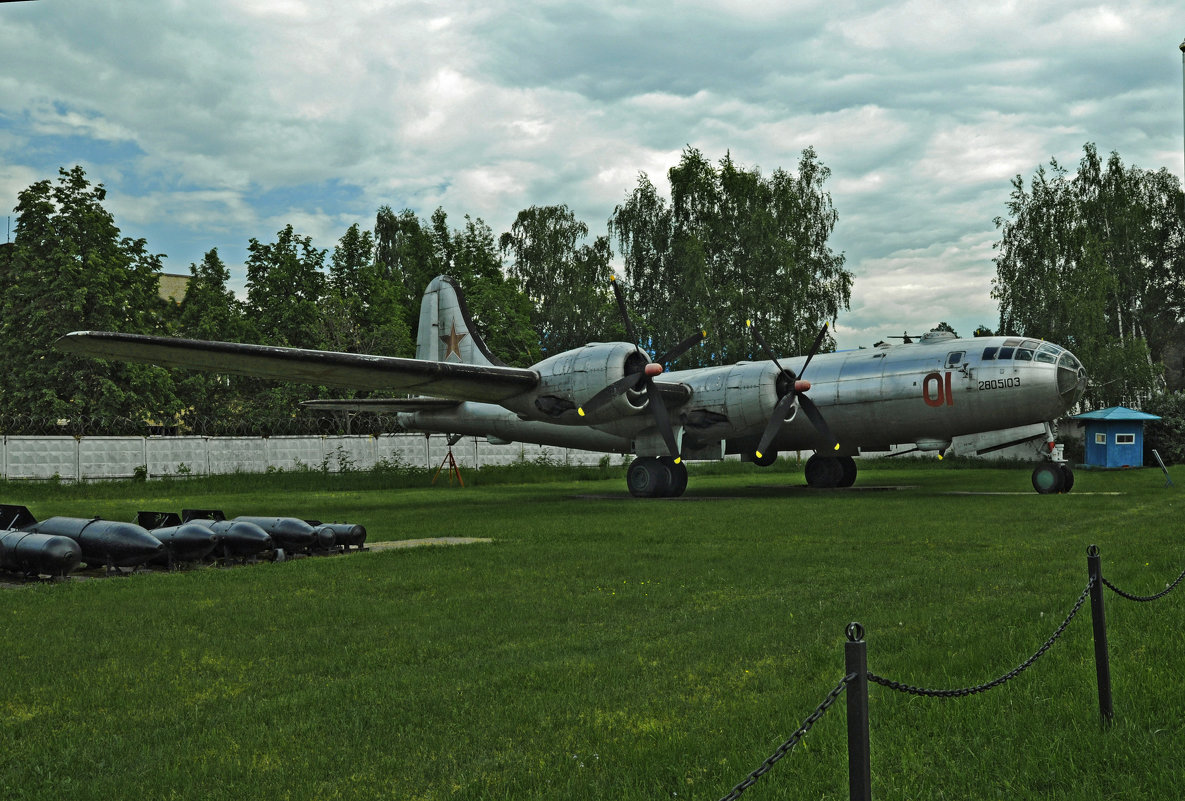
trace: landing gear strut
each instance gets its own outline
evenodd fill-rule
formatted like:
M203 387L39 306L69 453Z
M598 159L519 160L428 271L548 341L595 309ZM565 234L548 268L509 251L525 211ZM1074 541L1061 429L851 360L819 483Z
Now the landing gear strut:
M856 478L858 469L852 456L823 456L816 453L808 459L804 469L805 476L808 486L815 488L844 488L852 486Z
M1074 475L1069 465L1063 462L1047 462L1037 466L1032 473L1032 485L1039 494L1061 494L1070 492L1074 485Z
M681 462L677 463L669 456L662 457L639 457L632 462L627 473L627 484L630 494L635 497L677 497L682 495L686 488L688 477L686 465Z

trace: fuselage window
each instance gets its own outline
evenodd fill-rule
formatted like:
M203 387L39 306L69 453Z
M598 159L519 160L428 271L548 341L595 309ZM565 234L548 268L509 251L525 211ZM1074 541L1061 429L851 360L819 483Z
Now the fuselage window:
M962 363L965 352L961 351L953 352L948 355L946 362L946 368L949 369L955 368Z
M995 360L998 349L997 347L987 347L984 351L982 356L982 360Z
M1015 355L1015 359L1018 361L1033 361L1033 352L1030 350L1022 348L1017 348Z
M1002 360L1007 359L1012 359L1014 350L1012 347L1001 347L998 353L998 359Z

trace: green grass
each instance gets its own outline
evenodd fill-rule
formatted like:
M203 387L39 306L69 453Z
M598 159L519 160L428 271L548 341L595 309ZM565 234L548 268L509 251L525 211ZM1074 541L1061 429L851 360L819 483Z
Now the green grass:
M1107 577L1141 595L1160 590L1185 567L1178 469L1168 490L1159 471L1079 472L1074 494L1042 497L1031 492L1027 470L905 463L863 465L857 486L911 486L899 491L808 492L793 461L772 473L745 466L694 470L686 497L676 501L627 500L619 467L561 474L555 483L512 484L515 471L463 473L470 487L424 486L431 476L407 474L393 491L370 476L293 475L62 487L4 484L6 501L27 503L35 513L131 518L139 508L221 507L229 513L283 513L364 523L372 541L441 536L493 537L491 544L375 552L344 557L26 587L0 592L0 798L281 799L718 799L770 754L843 676L844 627L855 619L867 628L869 670L891 679L940 689L977 684L1012 669L1053 633L1086 583L1086 545L1099 544ZM1107 731L1099 723L1088 607L1047 655L1016 680L983 695L951 700L919 699L871 686L872 777L874 798L1170 798L1185 794L1185 651L1178 636L1185 588L1153 604L1135 604L1106 594L1116 721ZM843 696L836 706L745 799L847 798ZM1020 495L947 495L962 490L1015 491Z

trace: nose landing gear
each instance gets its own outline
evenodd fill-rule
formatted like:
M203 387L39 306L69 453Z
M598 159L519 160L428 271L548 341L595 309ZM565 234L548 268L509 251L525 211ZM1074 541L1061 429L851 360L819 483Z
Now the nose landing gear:
M1063 462L1047 462L1037 466L1032 473L1032 485L1039 494L1062 494L1070 492L1074 485L1074 474L1069 465Z

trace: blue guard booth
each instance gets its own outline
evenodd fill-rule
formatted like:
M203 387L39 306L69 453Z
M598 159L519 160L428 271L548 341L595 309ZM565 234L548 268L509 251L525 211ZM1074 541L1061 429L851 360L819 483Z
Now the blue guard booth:
M1083 421L1085 429L1085 460L1087 465L1110 468L1143 467L1143 431L1144 421L1161 419L1160 417L1120 406L1075 415L1072 419Z

